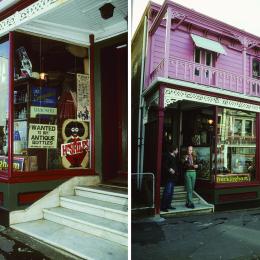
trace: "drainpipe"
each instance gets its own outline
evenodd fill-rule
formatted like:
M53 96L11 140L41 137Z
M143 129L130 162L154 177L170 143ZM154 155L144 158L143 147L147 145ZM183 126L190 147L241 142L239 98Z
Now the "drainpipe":
M141 70L140 87L139 100L138 129L138 143L137 166L137 170L138 174L143 172L143 168L144 148L144 134L143 119L144 99L142 95L143 90L144 86L145 60L146 47L147 33L147 16L145 16L144 19L143 39L142 54ZM140 184L138 180L139 186Z

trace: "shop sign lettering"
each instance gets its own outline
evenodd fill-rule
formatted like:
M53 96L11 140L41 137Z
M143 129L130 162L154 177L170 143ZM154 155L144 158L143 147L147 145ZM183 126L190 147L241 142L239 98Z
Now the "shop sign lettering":
M37 115L57 115L57 108L47 107L41 107L35 106L31 106L30 113L31 118L36 118Z
M29 127L29 142L28 147L31 148L57 148L57 125L36 124L30 124Z
M222 176L218 176L217 174L216 178L216 182L219 183L234 183L245 182L249 182L250 180L250 175L248 174L246 175L236 175Z
M25 158L15 157L13 159L13 170L16 171L23 171L24 159ZM0 170L8 170L8 157L6 156L0 156Z
M61 146L61 156L74 155L83 153L84 151L87 152L89 151L89 140L84 140L80 141L77 141L69 143L63 144Z

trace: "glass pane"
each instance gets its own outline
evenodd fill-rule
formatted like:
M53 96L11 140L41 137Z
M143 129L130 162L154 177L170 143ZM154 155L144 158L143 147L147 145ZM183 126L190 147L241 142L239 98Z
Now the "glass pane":
M253 122L250 120L245 120L245 135L250 136L252 136L252 126Z
M18 171L32 171L56 169L84 169L90 167L90 97L88 67L88 50L85 48L61 42L18 33L15 33L15 73L14 96L14 158L20 158L23 162L23 167Z
M253 62L253 76L255 77L259 77L260 75L260 70L259 61L255 60Z
M0 40L0 94L1 98L0 107L0 170L7 170L8 168L7 162L8 158L7 159L8 151L8 117L9 109L8 111L9 93L8 87L9 85L9 41Z
M212 54L210 52L206 52L206 64L207 66L211 66L212 64Z
M195 51L195 61L196 63L200 63L200 53L201 53L200 49L196 48Z
M216 182L220 183L243 182L247 182L255 180L255 176L256 166L255 162L256 146L255 127L256 113L254 113L223 108L219 108L218 117L221 118L218 127L217 160L217 171Z
M234 135L238 135L241 136L242 134L242 120L238 119L235 119L234 122Z

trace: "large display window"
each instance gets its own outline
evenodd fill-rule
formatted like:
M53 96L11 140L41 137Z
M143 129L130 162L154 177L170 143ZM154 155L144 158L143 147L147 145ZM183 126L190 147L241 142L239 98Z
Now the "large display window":
M5 39L0 39L0 94L1 98L0 107L0 170L5 171L9 168L8 167L7 157L5 156L8 152L8 127L9 105L9 101L8 103L9 97L9 39L7 38L3 38Z
M90 163L91 159L91 117L89 63L89 58L88 49L83 47L20 33L14 33L14 75L13 104L14 108L13 157L14 171L19 172L26 172L69 169L86 169L91 167ZM7 156L7 150L3 153Z
M256 176L256 113L225 108L218 108L218 118L217 131L218 135L217 142L217 166L216 183L245 182L255 181Z

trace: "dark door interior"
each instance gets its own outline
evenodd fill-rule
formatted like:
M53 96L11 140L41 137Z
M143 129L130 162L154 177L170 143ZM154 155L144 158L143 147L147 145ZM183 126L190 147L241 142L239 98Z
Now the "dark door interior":
M127 46L124 42L123 43L102 49L101 54L101 66L102 100L102 128L103 138L102 142L103 148L103 181L105 181L117 178L121 176L126 176L127 172Z

